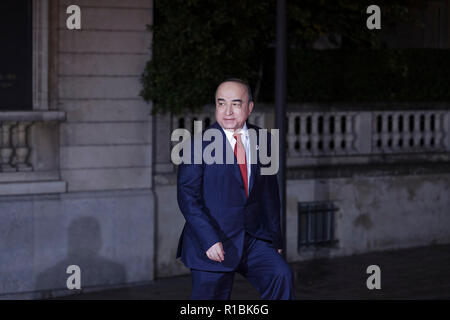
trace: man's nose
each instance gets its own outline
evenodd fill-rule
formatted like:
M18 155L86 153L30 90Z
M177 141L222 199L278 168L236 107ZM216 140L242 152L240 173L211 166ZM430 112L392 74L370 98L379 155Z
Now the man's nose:
M231 105L227 105L226 108L226 115L231 115L233 113L232 108L232 106Z

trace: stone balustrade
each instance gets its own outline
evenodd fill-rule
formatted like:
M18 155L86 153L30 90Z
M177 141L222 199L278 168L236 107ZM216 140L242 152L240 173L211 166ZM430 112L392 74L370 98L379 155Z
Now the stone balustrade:
M288 125L287 140L289 157L303 157L374 154L416 152L440 152L449 150L448 137L448 123L449 111L403 111L317 112L288 112Z
M313 156L345 154L354 154L358 152L355 142L357 135L355 128L355 119L358 113L352 112L292 112L288 112L287 140L288 152L289 157Z
M0 195L48 194L66 192L66 183L61 180L59 169L59 122L65 121L65 113L58 111L37 111L15 112L0 112Z
M347 111L342 107L337 110L326 111L320 108L297 108L290 106L287 113L287 167L346 164L365 164L386 161L386 156L391 157L390 162L394 162L415 157L421 161L434 159L442 161L448 158L450 150L450 111L441 107L435 109L421 110L409 109L368 111L351 108ZM213 107L210 111L187 115L167 116L158 120L156 135L158 147L158 153L156 161L156 172L173 172L173 168L170 162L170 149L175 143L171 143L164 148L160 148L160 136L164 133L170 142L170 135L173 129L184 128L193 132L194 121L201 120L203 130L215 121ZM267 107L255 109L249 117L249 122L258 126L270 129L274 127L274 107ZM157 169L164 166L164 170Z
M448 150L448 144L444 138L447 137L447 142L449 133L448 122L449 111L399 111L397 112L375 112L371 114L373 123L372 136L372 151L377 153L414 152L443 151Z
M32 167L28 160L30 148L27 137L28 129L34 122L18 121L5 121L0 123L0 133L1 137L0 150L0 172L27 171L32 171Z
M42 123L58 121L64 119L64 113L58 112L4 112L0 113L0 172L20 172L33 171L33 166L29 158L30 151L33 147L30 142L29 135L32 127L37 123Z
M203 129L207 128L210 125L215 121L215 115L214 110L211 112L204 112L196 114L187 115L183 115L173 116L172 121L172 128L174 129L179 128L183 128L187 129L191 132L193 132L194 126L194 121L202 121L202 125ZM264 127L264 112L252 112L249 117L249 122L260 127Z

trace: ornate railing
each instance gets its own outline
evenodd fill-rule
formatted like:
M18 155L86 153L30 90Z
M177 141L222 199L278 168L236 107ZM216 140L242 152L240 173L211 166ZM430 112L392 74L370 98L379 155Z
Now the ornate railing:
M30 147L28 143L27 136L28 129L34 122L20 121L5 121L0 123L1 130L0 133L1 137L0 150L0 169L2 172L25 171L32 171L32 166L27 159L30 151Z
M387 156L393 157L392 162L410 158L415 156L421 159L431 160L435 154L445 156L436 158L442 160L450 155L450 110L441 108L434 110L380 110L376 111L356 110L340 111L307 110L303 111L290 107L287 113L287 163L289 167L310 166L321 164L336 164L369 163L375 160L385 160ZM156 172L173 172L173 167L170 162L170 148L174 144L170 142L170 133L177 128L185 128L193 132L194 120L201 120L203 129L215 121L213 107L211 111L179 116L167 116L159 120L157 134L157 165ZM273 107L258 108L249 117L250 123L269 129L274 127L274 116ZM160 148L162 135L166 137L168 143L165 148ZM163 166L165 170L158 170L158 166Z
M180 128L184 128L189 130L193 132L194 125L194 121L202 121L203 128L207 128L210 125L215 121L215 115L214 111L210 112L204 112L196 114L188 115L180 115L172 117L172 129ZM250 114L249 118L249 122L258 126L264 127L264 112L255 112Z
M288 131L287 136L289 157L303 157L389 153L422 152L436 151L440 152L448 150L448 121L449 111L378 111L368 112L364 111L358 112L352 111L350 112L288 112Z
M449 133L448 122L449 111L417 111L409 112L399 111L397 112L375 112L371 114L372 118L372 152L385 152L389 153L402 152L414 152L443 151L448 150L448 137Z
M287 144L289 157L329 155L344 154L353 154L358 152L355 142L357 139L357 133L355 130L355 119L358 115L354 112L332 112L328 113L320 112L289 112L288 117Z
M65 113L56 111L39 111L11 112L0 112L0 182L29 181L47 180L54 179L57 175L58 168L55 165L58 154L58 146L53 145L57 142L58 132L52 132L57 129L57 123L65 120Z

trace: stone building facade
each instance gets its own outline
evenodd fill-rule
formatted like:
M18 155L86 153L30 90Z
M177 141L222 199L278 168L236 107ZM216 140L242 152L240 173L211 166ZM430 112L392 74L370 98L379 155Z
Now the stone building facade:
M200 114L179 116L166 115L150 116L151 105L145 103L139 95L141 88L140 77L147 60L151 58L151 34L145 26L152 24L152 0L79 0L75 2L81 9L81 30L68 30L66 26L68 0L33 0L32 12L32 102L28 110L7 110L0 107L0 298L44 298L77 292L66 289L67 267L77 265L81 270L81 288L86 291L147 283L157 278L185 274L189 272L175 257L177 243L184 221L176 200L176 167L170 162L171 130L181 127L191 128L194 120L204 120L204 126L214 121L213 107L209 106ZM334 257L374 251L450 242L450 105L446 103L340 106L299 104L288 106L287 213L287 260L291 262L322 257ZM424 35L422 45L449 49L449 1L432 1L430 17L438 11L442 20L437 28L440 38L434 33ZM273 106L257 105L249 122L271 129L274 125Z
M0 297L39 298L69 293L66 287L68 265L79 265L82 272L82 289L147 282L154 279L154 242L155 199L152 184L152 118L149 114L151 107L138 96L141 89L140 77L146 62L150 57L151 34L145 27L152 23L152 0L80 0L75 3L81 8L81 30L70 30L66 28L67 7L75 2L67 0L33 0L32 10L33 32L33 96L32 111L0 111L2 168L0 175ZM23 152L26 160L15 157Z

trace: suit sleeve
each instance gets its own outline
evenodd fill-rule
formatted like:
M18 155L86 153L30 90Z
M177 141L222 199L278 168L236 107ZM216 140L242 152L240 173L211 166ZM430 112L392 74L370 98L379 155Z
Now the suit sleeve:
M269 223L269 229L272 237L272 241L276 249L282 249L282 238L280 220L280 203L279 190L277 178L277 175L271 175L267 176L266 189L271 196L267 197L264 197L265 199L266 216Z
M201 247L205 252L214 244L221 241L213 225L207 208L204 203L203 194L203 177L204 169L203 164L194 164L193 159L193 151L192 153L191 164L180 164L178 168L177 189L177 198L179 207L187 223L194 232L195 236L199 240Z
M280 200L278 179L276 174L272 175L267 175L263 176L265 180L264 187L264 194L267 195L263 197L263 208L265 208L265 213L268 223L269 230L271 234L272 240L273 245L278 249L282 249L282 235L280 221ZM268 150L271 151L271 134L268 134Z

